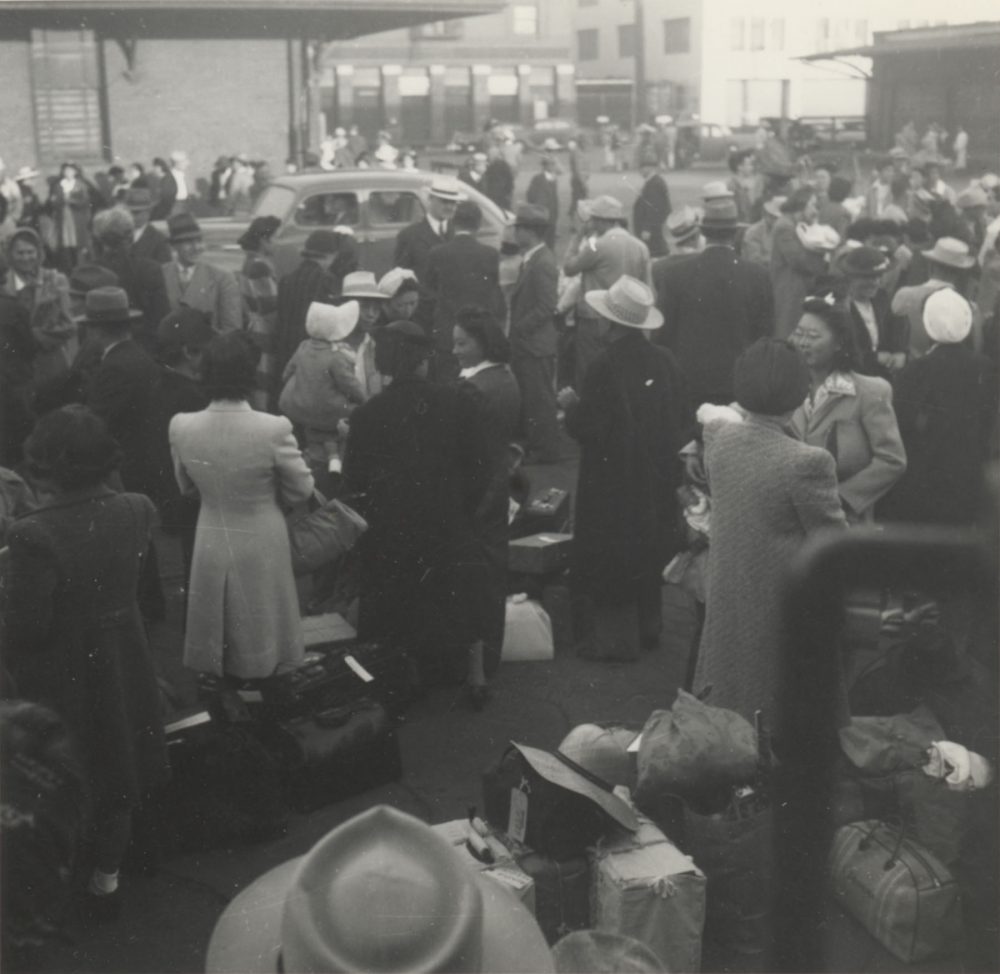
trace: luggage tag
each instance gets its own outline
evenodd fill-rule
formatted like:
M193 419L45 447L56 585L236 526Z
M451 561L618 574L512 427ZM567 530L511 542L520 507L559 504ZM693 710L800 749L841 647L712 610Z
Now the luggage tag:
M526 778L522 777L519 787L511 789L510 811L507 830L507 834L520 843L525 843L528 811L528 796L530 792L530 786Z
M345 655L344 660L347 665L363 682L368 683L373 682L375 678L364 666L351 655Z

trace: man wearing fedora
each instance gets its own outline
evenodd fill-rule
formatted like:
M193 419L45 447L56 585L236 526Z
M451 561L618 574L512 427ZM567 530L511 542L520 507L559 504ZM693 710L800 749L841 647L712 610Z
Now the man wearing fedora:
M933 249L924 251L923 256L930 269L930 276L926 283L899 288L893 297L891 305L892 312L906 318L908 322L907 353L910 358L925 354L932 343L923 327L923 307L929 295L943 288L952 288L963 294L967 284L969 273L976 263L967 243L952 237L942 237L935 242ZM973 326L973 341L977 339L976 330Z
M893 265L892 259L875 247L861 246L844 251L837 263L838 268L847 280L847 305L861 362L859 372L866 375L876 375L888 378L906 363L907 322L892 313L889 295L881 285L882 277Z
M243 325L242 301L238 284L233 274L210 264L200 259L204 249L201 230L196 220L187 212L178 212L168 219L169 240L176 258L163 268L170 310L175 311L183 304L209 314L214 330L219 334L242 329Z
M544 208L550 213L550 225L545 239L548 247L554 250L555 246L558 206L558 179L559 167L554 157L546 152L541 159L541 169L532 178L527 189L525 198L527 202Z
M673 210L666 220L666 227L669 237L670 253L666 256L658 258L654 263L654 267L661 262L673 262L695 256L703 250L705 241L701 231L701 212L689 206L685 206L679 210Z
M580 294L574 308L575 328L575 382L578 389L582 383L587 369L603 348L598 333L598 316L585 299L587 291L607 289L624 273L648 283L650 274L650 252L647 246L625 228L626 216L621 202L613 196L603 195L590 202L586 233L582 231L574 236L570 242L563 270L567 276L580 275Z
M132 186L125 195L124 206L132 215L134 223L133 248L133 255L139 258L153 260L160 264L169 264L173 258L169 240L150 221L150 215L154 204L153 195L149 188L144 186Z
M633 208L633 228L636 236L645 243L652 257L664 256L667 251L666 241L663 234L664 224L671 211L671 205L668 187L660 172L658 157L654 148L648 147L640 153L639 168L644 182Z
M514 224L515 238L522 255L521 269L510 298L510 321L511 367L520 388L522 400L522 427L527 439L529 462L556 463L560 457L560 441L555 390L557 345L557 335L553 318L557 303L558 268L552 250L544 243L550 217L546 210L531 204L522 204L517 211Z
M329 272L340 250L340 236L331 230L321 229L310 233L301 252L302 260L296 269L282 277L278 282L274 349L273 384L270 401L271 411L276 411L281 389L281 377L288 361L307 336L305 326L309 305L316 301L332 303L339 290Z
M690 424L682 376L673 353L646 340L663 325L663 316L654 306L654 292L644 283L625 274L608 289L587 292L587 300L600 317L600 326L606 346L585 375L579 396L569 388L558 396L566 412L566 428L580 444L581 452L576 504L572 577L576 640L580 656L602 659L637 659L642 649L657 648L662 627L660 599L663 569L678 549L675 502L681 472L678 454Z
M401 230L397 236L394 254L394 266L413 270L422 285L426 278L428 258L431 250L450 239L452 232L451 222L457 205L463 197L456 180L442 177L435 178L430 187L427 198L426 213L421 219Z
M733 400L733 369L738 355L758 338L772 333L774 307L769 273L763 267L740 258L734 247L739 226L737 206L733 198L719 198L705 202L701 231L707 244L701 254L680 262L657 262L653 275L658 307L664 318L664 326L653 339L673 351L685 379L692 411L705 402L727 405Z

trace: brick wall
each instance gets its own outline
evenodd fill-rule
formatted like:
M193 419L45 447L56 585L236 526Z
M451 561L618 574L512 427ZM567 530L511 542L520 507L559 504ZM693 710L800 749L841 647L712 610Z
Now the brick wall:
M0 40L0 154L11 174L24 165L34 165L37 160L30 82L30 46L27 40Z
M253 159L267 159L275 173L281 173L288 153L288 78L284 40L192 40L140 39L137 44L134 70L128 78L126 60L115 42L104 41L111 140L114 159L124 165L137 160L148 166L154 156L165 156L179 148L189 153L193 181L208 177L215 159L222 154L246 153Z

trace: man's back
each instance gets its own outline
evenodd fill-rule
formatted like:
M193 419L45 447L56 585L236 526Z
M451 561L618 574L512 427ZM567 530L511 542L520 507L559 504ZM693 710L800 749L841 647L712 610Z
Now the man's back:
M467 305L477 305L493 313L502 322L507 312L498 281L499 269L499 253L493 248L478 241L474 235L463 233L431 250L428 256L425 285L434 303L433 326L436 341L439 348L451 349L451 331L457 311Z
M733 367L739 354L757 338L771 333L773 329L773 300L768 272L759 266L740 259L731 247L710 245L704 252L688 260L657 262L652 274L658 307L664 315L664 327L654 334L654 340L674 351L687 382L694 409L703 402L729 403L733 397L732 381Z

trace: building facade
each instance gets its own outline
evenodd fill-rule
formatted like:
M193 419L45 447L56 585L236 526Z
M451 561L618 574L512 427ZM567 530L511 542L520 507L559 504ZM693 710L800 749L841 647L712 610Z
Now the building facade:
M599 114L612 114L621 125L656 114L699 115L703 121L733 126L755 124L762 117L863 114L865 110L866 72L859 66L798 60L804 55L871 43L873 32L997 19L997 0L954 0L946 5L933 0L841 0L831 8L787 0L759 0L751 6L732 0L575 0L574 22L580 119L587 124Z
M327 130L356 123L366 136L387 125L397 130L403 143L416 146L445 143L457 133L479 132L488 119L527 126L539 119L560 116L575 118L576 107L575 73L570 25L573 0L508 0L503 10L479 17L443 21L326 45L322 50L320 78L321 122Z

